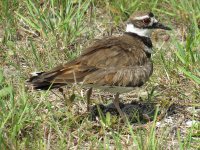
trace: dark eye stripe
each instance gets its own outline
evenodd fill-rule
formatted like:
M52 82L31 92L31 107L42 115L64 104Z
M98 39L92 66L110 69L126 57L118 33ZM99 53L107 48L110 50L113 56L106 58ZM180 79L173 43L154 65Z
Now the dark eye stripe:
M147 18L143 19L143 21L145 24L149 24L151 20L149 19L151 18Z

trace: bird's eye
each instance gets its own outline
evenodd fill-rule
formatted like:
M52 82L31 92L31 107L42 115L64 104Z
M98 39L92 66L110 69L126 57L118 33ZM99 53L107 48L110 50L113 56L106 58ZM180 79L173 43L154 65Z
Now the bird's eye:
M143 21L145 24L149 24L151 22L150 18L146 18L144 19L143 20Z

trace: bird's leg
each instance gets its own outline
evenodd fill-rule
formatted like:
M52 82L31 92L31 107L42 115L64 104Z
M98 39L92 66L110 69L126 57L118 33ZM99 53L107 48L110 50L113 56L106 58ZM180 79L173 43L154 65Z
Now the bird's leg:
M119 105L119 94L118 92L115 96L114 101L113 99L113 103L119 113L122 118L125 124L126 120L126 118Z
M90 88L87 92L86 94L87 98L87 111L89 111L90 98L92 93L92 88Z

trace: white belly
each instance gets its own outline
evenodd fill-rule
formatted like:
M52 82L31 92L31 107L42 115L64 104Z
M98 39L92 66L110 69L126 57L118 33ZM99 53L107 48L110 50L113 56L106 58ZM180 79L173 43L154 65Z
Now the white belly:
M135 89L134 87L129 87L115 86L102 86L91 84L86 84L88 85L84 85L82 86L96 88L102 90L106 92L115 93L120 93L118 94L127 93Z

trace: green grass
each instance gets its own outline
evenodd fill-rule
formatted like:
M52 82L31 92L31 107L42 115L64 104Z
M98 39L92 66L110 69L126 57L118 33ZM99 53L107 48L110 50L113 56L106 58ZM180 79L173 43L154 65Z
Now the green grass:
M160 106L160 110L167 108L174 103L179 105L191 107L200 107L200 40L200 5L197 0L165 0L161 1L155 0L145 1L113 0L65 0L59 1L53 0L45 1L21 0L2 0L0 3L0 65L2 66L0 72L0 149L84 149L131 149L150 150L171 148L172 149L199 149L200 137L199 133L200 129L200 124L198 123L188 128L180 125L174 127L173 125L162 128L156 128L156 114L152 123L140 128L140 124L123 124L115 117L108 114L101 117L99 122L93 122L89 120L89 116L86 112L86 99L81 94L81 89L78 87L65 91L66 96L65 100L58 91L50 92L33 91L26 87L26 80L31 72L42 70L47 70L60 64L68 61L78 56L83 48L87 46L94 38L100 38L108 35L112 32L114 34L124 32L124 22L132 12L139 10L151 10L166 24L173 28L172 32L164 33L155 32L152 37L155 50L153 55L154 65L154 73L149 82L141 88L143 91L148 91L148 97L143 98L152 102L156 101ZM188 119L195 120L200 117L193 112ZM169 42L163 40L166 35L170 36ZM102 100L98 96L94 98L97 102ZM69 99L73 100L72 104L68 103ZM176 124L180 118L178 118L174 124ZM173 142L174 146L169 147Z

